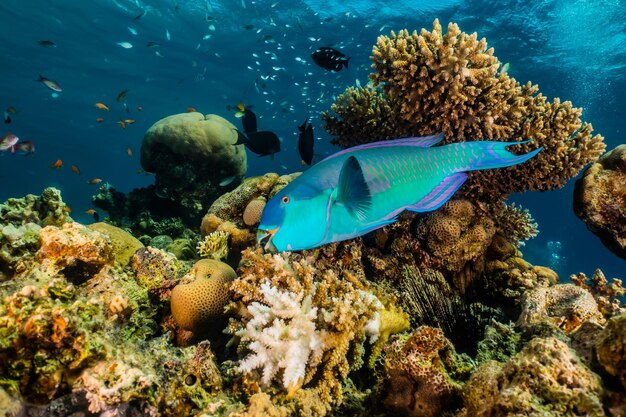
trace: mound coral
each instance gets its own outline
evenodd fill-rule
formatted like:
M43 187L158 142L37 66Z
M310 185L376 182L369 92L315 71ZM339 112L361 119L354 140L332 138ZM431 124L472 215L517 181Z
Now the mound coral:
M110 239L115 260L122 266L127 266L131 258L136 251L144 246L140 241L124 230L104 222L99 222L88 225L89 229L94 230L108 236Z
M220 261L209 259L202 259L195 264L188 273L196 279L189 283L181 283L175 286L171 295L171 308L172 314L178 326L186 330L199 331L211 327L219 319L224 317L224 309L230 300L230 293L229 286L236 277L235 271L228 265Z
M603 244L619 257L626 259L626 145L620 145L604 155L595 163L586 169L582 177L576 181L574 193L574 211L578 217L582 219L590 230L599 237Z
M233 146L237 139L236 128L225 119L216 115L204 115L194 112L173 115L158 121L149 128L144 137L141 149L141 164L144 170L155 173L156 194L161 197L176 202L184 213L186 218L198 220L218 195L223 192L225 187L232 188L239 184L246 171L246 155L243 145Z
M624 389L626 390L626 313L612 317L608 322L605 328L600 335L596 348L598 361L610 375L618 377Z
M242 216L244 224L248 226L253 226L259 223L261 219L262 214L266 204L266 199L263 197L257 197L249 202L244 211Z
M561 416L605 416L601 400L602 390L599 377L589 370L568 347L565 343L555 338L534 338L520 352L504 364L494 361L486 362L471 376L463 391L465 410L461 415L466 417L491 416L506 416L519 415L556 417Z
M600 324L604 323L605 319L598 309L596 302L590 292L573 284L558 284L553 286L538 288L525 293L522 302L522 312L518 320L518 325L523 329L527 330L543 323L548 323L561 329L567 334L577 330L585 321L595 321Z
M414 417L433 417L440 416L445 411L453 410L460 406L460 396L462 384L451 377L448 368L455 367L455 353L451 343L447 341L441 330L421 325L411 336L399 338L386 347L385 368L389 385L387 396L384 401L385 405L396 414Z
M372 52L374 73L369 74L374 86L347 89L331 107L336 116L324 112L325 127L334 138L333 142L343 147L351 146L371 141L444 132L445 142L491 139L507 141L534 139L532 143L516 146L514 152L527 152L542 145L543 150L528 162L506 169L472 172L462 192L469 196L478 196L485 200L495 201L511 193L529 190L549 190L561 187L587 164L596 160L605 148L602 137L598 135L592 137L592 126L580 120L581 110L557 99L550 103L538 91L538 87L530 84L522 85L498 68L502 66L484 39L478 40L477 35L463 33L456 24L450 23L444 35L440 22L435 19L431 33L423 28L420 34L403 30L390 36L380 36Z
M239 365L239 370L258 381L268 390L277 381L289 397L311 394L318 395L327 413L331 404L340 404L342 400L342 385L350 370L358 369L363 363L363 345L368 334L371 341L382 335L382 331L386 326L381 321L385 307L377 297L349 281L340 279L332 270L320 271L313 268L311 260L296 254L263 255L259 252L248 249L243 252L240 278L234 281L232 288L235 294L235 300L229 308L237 313L237 317L231 320L227 331L235 336L232 341L239 344L239 350L244 356Z

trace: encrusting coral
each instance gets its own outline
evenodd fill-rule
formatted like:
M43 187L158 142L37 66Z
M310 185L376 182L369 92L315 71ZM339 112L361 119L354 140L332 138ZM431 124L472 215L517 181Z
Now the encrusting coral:
M323 119L330 134L335 136L333 142L345 148L366 142L410 136L425 135L443 132L445 136L444 143L490 139L508 141L534 139L529 143L516 146L513 152L527 152L540 146L542 150L537 156L523 164L503 169L472 172L461 192L469 196L478 196L487 201L495 201L511 193L529 190L549 190L561 187L587 164L596 160L606 148L601 135L592 136L592 125L579 120L582 110L558 99L548 102L531 83L522 86L505 72L499 70L501 65L484 39L478 40L477 35L463 33L456 24L450 23L445 34L438 20L434 20L432 32L422 28L422 33L403 31L379 37L371 57L375 72L369 75L374 87L350 88L342 94L331 108L336 116L324 112Z
M113 247L112 251L115 255L116 260L120 265L125 266L129 263L131 258L136 251L144 246L141 242L129 233L122 229L104 222L98 222L87 226L92 230L97 231L108 236Z
M444 411L453 411L461 405L460 396L462 384L451 376L451 367L456 367L454 358L456 354L452 345L445 337L440 329L425 326L421 326L408 336L398 338L386 347L385 368L389 385L387 396L384 401L385 405L396 415L402 415L414 417L434 417L442 415Z
M582 219L590 230L599 237L603 244L619 257L626 259L626 145L620 145L605 154L595 163L585 170L582 177L576 181L573 200L574 204L574 211L578 217Z
M463 391L465 409L458 416L463 417L491 416L495 417L519 415L555 417L576 416L605 416L601 402L602 388L599 377L588 369L568 347L565 343L555 338L534 338L521 351L505 363L490 361L482 365L470 378Z
M170 303L173 317L180 328L197 332L210 328L220 319L225 317L224 309L230 300L230 284L236 277L235 271L228 265L217 260L209 259L204 259L195 263L188 275L195 278L188 284L184 277L179 284L175 286L172 291Z

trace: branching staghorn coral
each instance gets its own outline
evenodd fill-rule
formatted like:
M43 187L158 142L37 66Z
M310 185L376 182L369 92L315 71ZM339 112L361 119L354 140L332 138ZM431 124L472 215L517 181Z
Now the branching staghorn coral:
M238 344L239 351L243 358L239 366L240 371L247 374L247 378L257 378L265 389L269 389L271 382L277 381L290 397L303 390L318 395L324 405L339 404L342 400L342 384L350 370L359 369L363 364L364 342L369 335L371 343L379 335L382 340L387 324L380 319L390 313L401 314L393 308L387 309L375 295L357 287L354 283L340 278L331 270L319 271L313 265L312 260L297 254L262 255L259 250L246 249L243 253L239 277L231 286L235 300L229 307L238 314L231 320L227 332L236 336L231 341Z
M431 33L423 28L420 34L403 30L390 36L380 36L372 51L374 73L369 74L375 88L368 87L350 88L339 97L331 109L336 115L326 112L323 116L327 130L335 137L333 143L346 147L373 141L415 135L426 135L442 132L446 135L443 143L488 139L508 141L534 139L532 143L516 146L513 152L527 152L540 146L544 148L538 156L521 165L500 170L472 172L464 190L465 195L479 196L486 200L498 200L510 193L528 190L549 190L561 187L587 164L596 160L605 148L601 135L592 136L592 126L580 120L582 109L572 107L571 102L561 102L558 98L550 102L538 92L538 87L529 83L522 85L505 72L498 72L501 65L484 39L478 40L476 34L469 35L462 32L456 24L449 24L445 35L439 22L435 19Z

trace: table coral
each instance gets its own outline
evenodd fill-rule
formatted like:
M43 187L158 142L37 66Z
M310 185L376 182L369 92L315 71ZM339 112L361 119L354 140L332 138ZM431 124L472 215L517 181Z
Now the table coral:
M441 330L425 326L421 326L409 336L399 338L385 348L385 371L389 386L387 396L383 402L394 414L415 417L433 417L440 416L445 411L450 411L460 406L461 383L450 376L446 368L451 364L448 357L455 354L451 343L447 341Z
M599 237L603 244L619 257L626 259L626 145L620 145L605 154L595 163L585 170L582 177L576 181L573 200L575 214L584 221L588 228Z
M224 309L230 300L230 284L236 277L235 271L228 265L220 261L209 259L203 259L195 263L188 274L195 278L191 283L181 283L175 286L172 291L170 303L172 313L179 327L197 332L211 327L215 322L224 317Z
M534 158L520 165L504 169L472 172L461 193L494 201L513 192L529 190L549 190L561 187L587 164L595 161L605 149L601 135L592 136L592 126L580 120L582 109L572 107L570 102L557 99L550 103L530 82L523 86L505 72L499 71L501 64L495 56L493 48L488 49L486 40L462 32L456 24L450 23L445 34L439 22L435 19L432 31L423 30L419 33L405 30L386 36L379 36L371 57L375 72L369 75L374 87L349 88L330 106L335 115L323 113L326 128L334 137L333 142L344 147L380 140L409 136L427 135L442 132L446 135L443 143L489 139L509 141L524 139L535 139L532 143L516 146L515 152L527 152L540 146L544 149Z
M559 284L549 287L540 287L525 293L522 302L522 312L517 323L522 329L529 330L536 326L546 322L562 330L567 334L576 330L586 321L595 321L601 324L606 320L598 309L598 306L591 293L584 289L572 284Z
M217 115L210 114L205 116L200 113L193 112L168 116L156 122L146 131L141 148L141 164L144 170L155 173L156 194L164 199L175 201L188 218L200 219L203 213L225 188L235 188L246 173L246 154L243 145L232 146L238 141L235 127L225 119ZM225 179L235 178L225 186L220 185Z
M467 417L490 416L496 417L517 415L550 417L581 416L605 416L601 401L602 389L599 377L588 369L569 348L566 344L554 338L534 338L520 352L504 364L494 361L487 362L474 373L465 386L463 394L465 409L463 415Z

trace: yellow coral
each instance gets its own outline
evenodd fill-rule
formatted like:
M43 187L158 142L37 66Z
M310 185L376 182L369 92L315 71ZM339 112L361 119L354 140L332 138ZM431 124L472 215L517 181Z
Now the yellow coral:
M236 272L225 263L216 260L204 259L197 262L190 271L191 275L195 276L195 280L188 284L180 284L173 288L170 302L172 314L179 327L187 330L198 331L207 326L217 318L223 317L224 308L230 299L230 282L236 278Z
M202 257L206 257L217 260L220 260L228 257L228 239L230 235L222 230L218 230L205 236L204 240L200 241L196 247L198 254Z

